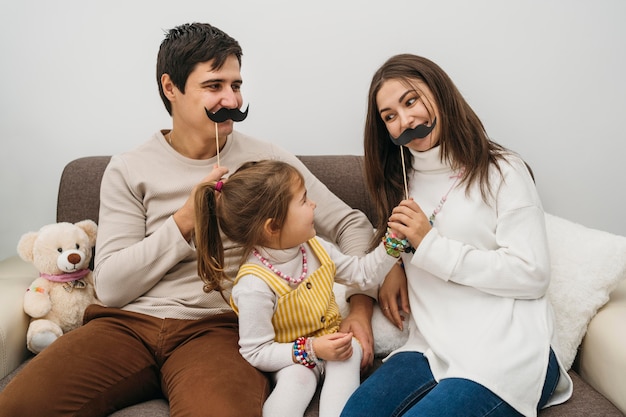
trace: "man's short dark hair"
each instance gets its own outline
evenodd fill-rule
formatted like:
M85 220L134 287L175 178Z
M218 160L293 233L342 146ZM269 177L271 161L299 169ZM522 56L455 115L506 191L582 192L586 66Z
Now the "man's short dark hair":
M165 95L161 83L161 75L168 73L174 85L183 93L185 92L185 85L189 75L199 63L212 61L213 70L219 70L229 56L236 56L241 67L242 49L237 41L221 30L206 23L188 23L175 27L167 32L165 38L161 43L157 59L156 73L159 90L162 100L169 114L172 114L171 104Z

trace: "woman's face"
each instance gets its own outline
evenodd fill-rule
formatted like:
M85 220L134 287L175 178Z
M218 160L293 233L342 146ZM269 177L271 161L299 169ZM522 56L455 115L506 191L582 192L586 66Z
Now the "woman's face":
M382 84L376 96L378 111L388 130L389 134L396 138L402 134L406 129L413 129L419 125L431 126L436 116L438 121L431 133L423 138L416 138L404 146L416 151L425 151L435 146L439 139L439 126L440 122L438 113L432 93L422 80L410 80L410 85L399 79L389 79Z

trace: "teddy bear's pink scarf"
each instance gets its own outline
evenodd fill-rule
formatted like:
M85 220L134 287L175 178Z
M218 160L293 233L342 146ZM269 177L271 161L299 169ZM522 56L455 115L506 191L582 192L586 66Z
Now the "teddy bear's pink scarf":
M82 269L75 272L55 275L50 274L40 273L40 277L41 277L53 282L68 282L78 280L83 278L91 271L88 269Z

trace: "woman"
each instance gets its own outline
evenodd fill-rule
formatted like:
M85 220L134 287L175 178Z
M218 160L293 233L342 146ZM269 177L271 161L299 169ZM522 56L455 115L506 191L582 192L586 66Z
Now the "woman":
M379 416L535 416L540 408L566 401L572 393L572 383L553 349L556 343L551 308L546 296L550 275L550 265L543 210L531 173L520 157L489 139L481 122L444 71L430 60L418 56L403 54L391 58L375 73L370 88L365 131L365 159L368 187L376 203L379 221L374 245L381 239L394 240L409 247L402 256L407 278L409 306L409 338L404 346L390 354L381 367L361 385L346 404L342 416L374 415ZM398 318L396 296L403 283L385 282L379 298L384 314L391 319Z

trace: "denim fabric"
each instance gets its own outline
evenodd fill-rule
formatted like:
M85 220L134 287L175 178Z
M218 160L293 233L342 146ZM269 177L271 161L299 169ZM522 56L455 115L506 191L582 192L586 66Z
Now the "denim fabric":
M365 416L390 417L419 417L440 416L488 417L520 416L521 414L485 387L468 379L454 378L443 379L438 384L432 375L427 359L420 352L401 352L391 357L362 384L349 400L341 415L343 417L361 417ZM538 409L545 405L556 387L559 377L559 370L555 355L551 349L547 374Z

